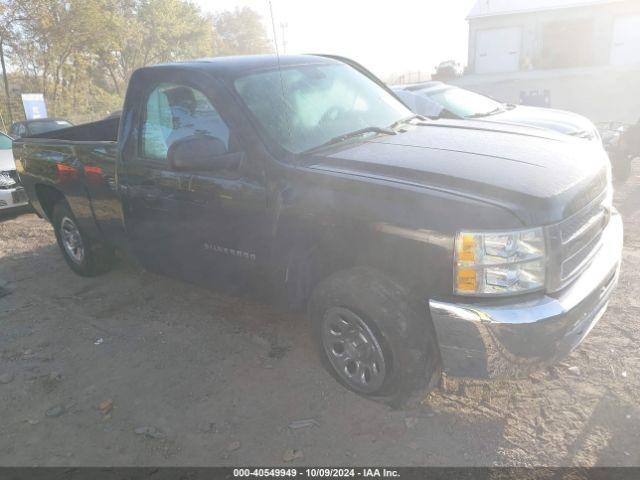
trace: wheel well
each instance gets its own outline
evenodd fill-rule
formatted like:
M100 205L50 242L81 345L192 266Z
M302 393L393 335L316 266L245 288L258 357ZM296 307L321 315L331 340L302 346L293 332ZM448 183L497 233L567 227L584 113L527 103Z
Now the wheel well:
M56 203L65 199L64 194L54 187L48 185L38 184L35 187L35 191L39 202L43 211L48 219L52 221L53 209Z
M339 271L356 266L348 257L332 254L320 243L311 243L298 247L294 247L284 256L283 273L287 299L290 308L295 311L305 309L314 289L322 280Z

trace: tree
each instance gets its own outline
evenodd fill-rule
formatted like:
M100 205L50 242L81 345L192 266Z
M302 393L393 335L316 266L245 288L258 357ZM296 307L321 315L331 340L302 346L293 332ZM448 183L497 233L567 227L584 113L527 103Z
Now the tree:
M98 108L111 110L121 101L128 78L135 69L145 65L213 55L213 31L210 18L202 15L196 6L181 0L29 0L26 4L27 18L11 38L11 59L22 75L24 83L43 92L53 114L60 115L70 113L77 114L78 109Z
M142 66L213 55L214 36L209 17L204 16L195 5L179 0L103 0L109 7L112 13L108 19L110 38L97 48L97 65L104 70L110 79L114 89L118 94L122 94L127 81L134 70Z
M216 50L219 55L237 55L271 53L273 52L273 47L267 35L259 14L253 10L247 7L237 8L235 10L221 12L214 16L213 20L214 30L216 34Z
M100 33L99 21L102 10L101 0L68 0L64 1L40 0L30 0L24 10L26 15L11 40L11 61L21 70L28 84L37 84L39 88L48 99L54 113L57 113L59 95L63 89L67 89L78 76L73 67L83 56L86 61L90 55L88 48Z
M26 7L27 3L25 0L9 0L0 5L0 62L2 73L4 87L7 103L7 107L9 115L9 120L12 121L12 114L10 98L10 91L5 59L5 47L6 43L11 41L15 35L19 22L27 20L30 17Z
M120 107L129 78L135 69L148 65L225 54L264 53L272 50L258 14L248 8L222 13L215 17L203 14L197 6L186 0L0 0L0 64L5 55L12 70L7 76L23 91L43 92L50 114L83 121L98 117ZM7 79L4 89L9 92Z

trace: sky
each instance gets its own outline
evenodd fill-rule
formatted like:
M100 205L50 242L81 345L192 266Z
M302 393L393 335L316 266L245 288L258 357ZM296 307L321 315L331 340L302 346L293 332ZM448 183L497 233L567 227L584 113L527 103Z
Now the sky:
M285 24L286 53L318 53L337 54L349 57L359 62L379 76L387 78L413 71L432 72L440 61L454 59L466 65L467 51L468 27L465 19L475 0L398 0L394 1L370 0L271 0L273 10L279 49L283 53L281 24ZM194 0L204 11L213 12L230 9L240 6L249 6L260 14L271 39L273 31L269 13L269 0Z

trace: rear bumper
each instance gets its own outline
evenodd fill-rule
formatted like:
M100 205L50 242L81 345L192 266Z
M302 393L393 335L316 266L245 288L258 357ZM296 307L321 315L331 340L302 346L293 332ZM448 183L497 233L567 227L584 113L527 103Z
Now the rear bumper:
M515 303L503 302L485 302L474 304L450 303L433 300L429 302L431 314L437 334L443 362L443 369L448 375L482 378L520 377L556 361L567 355L578 346L605 312L610 297L618 281L623 238L623 227L620 215L615 212L603 234L603 246L588 268L565 291Z
M0 211L14 208L23 207L28 205L28 199L25 191L22 186L17 188L5 189L0 189Z

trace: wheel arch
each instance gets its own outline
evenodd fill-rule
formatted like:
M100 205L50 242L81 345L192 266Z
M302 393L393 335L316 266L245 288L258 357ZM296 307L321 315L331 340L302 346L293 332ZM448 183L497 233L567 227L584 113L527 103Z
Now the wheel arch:
M281 218L277 225L273 243L272 260L277 281L282 287L285 303L293 310L304 310L314 289L320 282L333 274L350 267L354 267L358 265L357 255L349 248L339 248L336 243L342 243L343 234L337 226L322 225L313 221L300 223L300 219L286 218Z
M36 184L34 187L37 199L41 209L44 214L49 221L52 221L53 216L54 205L60 201L66 201L66 197L60 190L53 186L45 184Z

